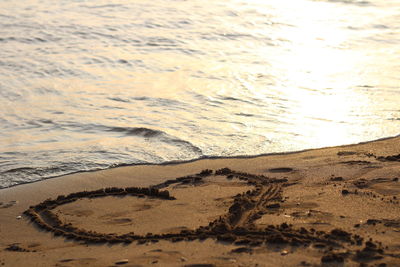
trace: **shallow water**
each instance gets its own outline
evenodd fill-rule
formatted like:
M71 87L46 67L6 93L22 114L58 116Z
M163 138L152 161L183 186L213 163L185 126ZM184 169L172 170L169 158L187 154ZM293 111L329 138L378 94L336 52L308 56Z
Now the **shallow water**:
M111 1L31 1L1 1L0 9L0 188L78 171L100 169L122 164L159 163L174 160L186 160L207 156L253 155L360 142L399 134L400 118L400 1L310 1L220 0L204 2L199 0Z

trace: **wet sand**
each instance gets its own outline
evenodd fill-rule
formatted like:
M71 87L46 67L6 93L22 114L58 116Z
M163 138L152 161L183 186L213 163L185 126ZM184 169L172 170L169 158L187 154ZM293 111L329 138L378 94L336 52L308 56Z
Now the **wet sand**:
M319 149L293 153L268 155L249 158L207 159L178 164L134 166L71 175L0 190L0 266L209 266L400 266L400 138L396 137L355 145Z

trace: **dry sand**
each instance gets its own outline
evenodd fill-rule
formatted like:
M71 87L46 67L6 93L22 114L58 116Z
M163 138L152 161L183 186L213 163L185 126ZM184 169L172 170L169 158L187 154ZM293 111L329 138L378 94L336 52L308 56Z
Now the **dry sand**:
M400 266L400 138L396 137L362 144L248 158L209 159L177 164L122 167L103 171L75 174L0 190L0 266L243 266Z

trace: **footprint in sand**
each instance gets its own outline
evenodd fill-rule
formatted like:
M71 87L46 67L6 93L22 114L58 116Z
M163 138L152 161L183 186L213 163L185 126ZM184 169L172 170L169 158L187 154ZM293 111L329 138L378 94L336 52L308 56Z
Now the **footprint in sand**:
M121 225L132 224L132 219L128 218L115 218L117 219L113 219L106 222L106 224L108 224L115 225L113 224Z
M274 168L268 169L269 172L274 173L285 173L294 171L294 169L289 167L280 167L278 168Z
M75 266L80 265L80 266L85 265L91 265L98 260L95 258L75 258L77 259L71 258L65 258L67 259L63 259L59 260L59 262L64 263L70 263L74 264L71 266Z
M336 153L338 154L336 155L341 156L345 156L356 155L357 153L358 152L350 151L340 151Z

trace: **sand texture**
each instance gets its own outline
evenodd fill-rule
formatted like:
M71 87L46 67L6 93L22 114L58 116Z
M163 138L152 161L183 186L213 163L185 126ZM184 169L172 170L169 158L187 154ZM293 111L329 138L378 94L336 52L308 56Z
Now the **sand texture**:
M268 155L249 158L207 159L177 164L122 167L103 171L75 174L0 190L0 266L367 266L400 266L400 138L396 137L355 145L319 149L293 153Z

